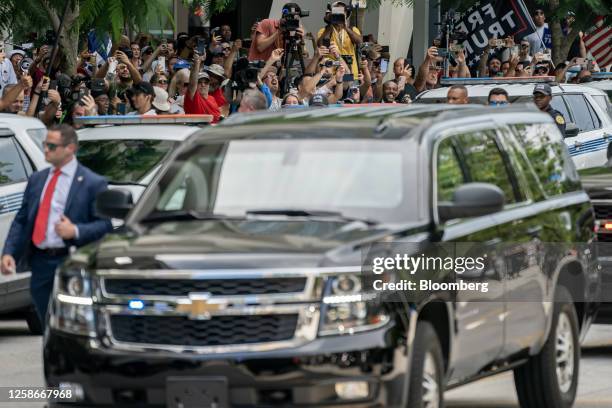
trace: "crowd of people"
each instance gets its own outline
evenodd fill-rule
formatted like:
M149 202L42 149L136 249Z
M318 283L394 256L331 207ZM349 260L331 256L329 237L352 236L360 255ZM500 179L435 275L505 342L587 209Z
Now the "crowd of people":
M214 123L233 113L260 110L277 110L299 106L326 106L332 104L385 103L412 103L420 92L440 86L440 78L445 75L452 77L526 77L538 75L552 75L560 82L587 82L595 65L585 60L586 52L581 32L570 52L568 63L553 65L546 45L549 35L543 10L537 10L533 16L539 31L536 37L527 37L516 44L511 36L500 41L492 37L476 65L470 68L460 44L448 44L443 57L439 41L429 48L422 64L417 68L402 57L390 61L388 47L378 44L372 35L363 36L357 27L352 26L351 9L343 2L334 2L326 11L323 27L314 35L305 31L299 20L301 9L297 3L284 4L281 19L266 19L252 25L250 45L235 37L229 24L202 37L179 33L176 39L157 39L142 33L133 40L125 36L114 46L106 60L86 50L79 54L76 74L71 77L60 71L57 57L49 71L51 47L46 45L34 50L32 63L25 70L22 61L29 56L22 50L15 50L7 55L0 49L1 88L0 111L39 117L45 124L74 123L74 118L82 116L120 114L210 114ZM571 30L572 16L568 16L563 29L567 36ZM313 52L309 56L307 42L311 43Z

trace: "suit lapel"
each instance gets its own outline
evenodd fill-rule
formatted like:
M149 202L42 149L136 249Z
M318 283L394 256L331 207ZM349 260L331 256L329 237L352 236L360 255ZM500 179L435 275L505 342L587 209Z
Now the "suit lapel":
M73 200L76 195L83 184L84 178L81 164L78 164L71 186L64 211L64 215L68 213Z
M33 220L36 216L44 190L45 184L49 174L50 168L44 170L40 173L40 177L35 182L35 184L32 189L32 201L31 212L30 216L31 216Z

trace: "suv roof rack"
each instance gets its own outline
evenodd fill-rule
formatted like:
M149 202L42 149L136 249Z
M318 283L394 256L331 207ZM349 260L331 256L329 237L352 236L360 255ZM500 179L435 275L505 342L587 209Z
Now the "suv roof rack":
M506 84L524 84L547 83L551 85L556 85L556 78L553 76L536 76L532 77L491 77L469 78L457 78L445 77L441 78L440 83L442 85L483 85Z
M209 125L213 119L212 115L109 115L107 116L88 116L78 117L74 119L76 123L88 126L107 125L148 125L171 124Z

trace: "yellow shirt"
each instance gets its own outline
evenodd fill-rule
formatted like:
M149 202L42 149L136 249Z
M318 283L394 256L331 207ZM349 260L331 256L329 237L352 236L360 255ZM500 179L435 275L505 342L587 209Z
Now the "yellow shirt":
M341 55L351 55L353 58L353 63L351 69L352 73L357 81L358 72L358 62L354 44L352 42L351 38L345 30L340 30L340 33L332 26L332 34L330 39L331 44L335 44L338 48ZM317 36L317 40L321 38L326 28L321 28L318 32ZM352 27L352 29L357 35L361 36L360 30L356 27ZM332 55L329 57L333 59Z

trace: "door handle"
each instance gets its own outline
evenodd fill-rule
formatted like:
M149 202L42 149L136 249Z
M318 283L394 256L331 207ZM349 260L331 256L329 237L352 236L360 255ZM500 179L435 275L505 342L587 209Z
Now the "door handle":
M539 237L542 230L542 226L535 226L527 229L527 234L533 238Z
M575 141L574 145L576 149L580 149L580 148L582 145L582 143L578 141Z
M4 209L5 208L5 204L1 203L0 204L0 211Z

